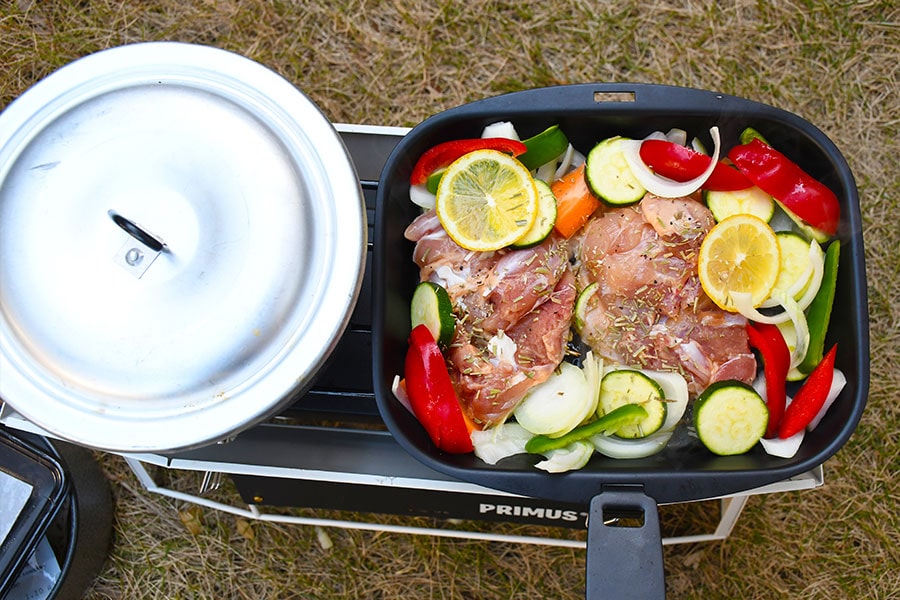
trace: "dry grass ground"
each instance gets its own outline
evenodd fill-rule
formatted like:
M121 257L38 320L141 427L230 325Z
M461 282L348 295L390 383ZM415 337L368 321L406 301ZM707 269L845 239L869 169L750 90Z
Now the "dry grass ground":
M238 52L272 67L306 92L333 121L409 126L442 109L490 95L530 87L588 81L639 81L692 86L747 97L790 110L815 123L840 146L858 181L863 216L870 304L872 381L868 407L856 435L826 466L826 486L817 490L752 498L730 539L721 542L669 547L665 552L669 598L900 598L900 380L900 227L900 9L895 2L733 1L650 2L565 0L540 3L492 0L336 0L332 2L240 0L81 0L77 2L12 0L0 3L0 108L53 69L81 56L113 45L150 40L173 40L209 44ZM329 531L334 546L323 549L313 528L249 523L215 511L198 511L189 529L178 515L186 506L145 493L116 456L102 458L113 482L117 503L115 548L88 598L583 598L584 551L339 530Z

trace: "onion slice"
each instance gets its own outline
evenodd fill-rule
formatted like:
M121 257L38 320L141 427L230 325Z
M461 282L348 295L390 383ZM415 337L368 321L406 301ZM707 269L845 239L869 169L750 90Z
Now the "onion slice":
M589 442L583 441L576 441L568 446L550 451L545 454L546 460L536 463L535 467L551 473L558 473L580 469L585 466L593 454L594 448Z
M806 428L809 431L813 431L827 412L847 383L847 379L843 372L838 369L834 369L832 379L832 383L825 401L822 407Z
M414 414L409 398L404 385L399 375L396 374L392 382L392 390L393 394L400 404L404 406L410 413Z
M488 124L483 130L481 138L490 138L497 137L521 141L521 140L517 131L512 123L508 121L502 121Z
M677 182L665 177L655 174L640 158L640 147L644 140L625 140L624 145L624 157L629 167L642 186L649 192L657 196L667 198L678 198L688 196L700 189L713 172L719 160L721 148L721 142L718 127L711 127L710 132L714 145L714 150L710 163L704 172L697 177L685 182Z
M687 133L684 129L676 128L672 128L665 134L665 138L669 141L676 144L681 146L685 146L687 142Z
M411 185L409 194L411 202L427 210L434 208L436 203L436 195L428 191L425 185Z
M751 294L747 292L730 292L734 305L743 316L752 321L771 324L779 324L791 320L793 325L796 336L796 344L791 356L790 369L796 368L804 359L808 350L810 339L810 333L806 317L803 310L795 300L783 294L778 294L777 301L786 310L775 315L770 316L762 314L752 306Z
M772 438L763 438L759 441L766 453L772 456L783 458L793 458L796 454L805 436L805 429L788 438L784 439L776 437Z
M573 147L571 143L563 154L559 166L554 174L554 181L560 179L571 170L575 169L585 162L585 157Z
M667 444L673 435L673 431L659 431L644 438L628 440L600 434L592 436L590 440L597 452L611 458L622 459L634 459L647 457L660 452Z
M786 290L786 294L793 298L806 286L805 293L796 301L801 310L805 310L811 303L820 288L824 273L824 261L825 257L821 247L814 239L810 241L809 262L807 267L795 283ZM776 298L769 297L760 306L764 308L772 308L781 304Z
M526 453L525 446L533 435L515 422L506 422L489 429L481 430L473 430L470 435L473 445L475 455L487 464L494 465L500 460L509 456Z

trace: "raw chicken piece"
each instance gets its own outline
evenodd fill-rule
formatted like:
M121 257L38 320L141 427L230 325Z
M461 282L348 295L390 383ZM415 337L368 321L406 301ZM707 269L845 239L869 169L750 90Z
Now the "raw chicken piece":
M502 423L531 387L547 379L563 358L575 300L574 276L570 267L567 241L555 235L534 248L491 252L473 252L457 246L443 230L433 211L429 211L416 219L406 230L405 236L416 243L412 259L420 266L420 277L442 285L448 291L457 321L454 337L447 351L448 366L462 405L469 417L484 427Z
M486 427L503 423L524 397L530 388L546 380L563 359L575 297L574 276L568 268L546 301L524 315L506 330L499 330L487 341L480 332L469 335L460 327L449 351L448 360L452 367L451 374L465 410L474 421Z
M705 206L691 198L665 199L648 194L637 206L609 210L594 218L584 227L580 241L579 290L595 281L599 283L599 290L589 301L581 338L600 355L615 363L657 370L675 370L686 376L691 394L696 395L715 380L734 379L750 383L756 374L756 360L749 347L743 317L721 310L712 303L702 290L697 273L697 255L704 236L715 222Z

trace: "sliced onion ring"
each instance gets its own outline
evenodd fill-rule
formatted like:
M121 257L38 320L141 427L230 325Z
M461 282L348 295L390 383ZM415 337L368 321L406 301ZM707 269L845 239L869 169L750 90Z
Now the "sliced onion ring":
M703 173L697 177L685 182L677 182L654 173L640 158L640 147L644 140L625 140L624 145L624 156L629 167L642 186L649 192L657 196L667 198L678 198L688 196L700 189L713 172L718 162L721 148L721 142L718 127L711 127L710 134L714 143L714 151L709 165Z
M784 307L784 311L771 316L762 314L752 306L751 294L747 292L731 292L731 296L734 305L743 316L752 321L771 324L779 324L791 319L796 335L796 344L791 356L790 368L796 368L805 358L809 346L810 336L807 320L803 310L795 300L782 293L777 295L778 304Z
M807 267L795 283L785 291L788 296L795 298L797 293L806 285L806 289L802 297L796 300L802 311L806 309L812 301L820 288L824 273L824 253L816 240L810 241L809 262ZM781 305L776 299L769 297L760 306L764 308L770 308Z
M644 438L634 439L623 439L601 434L594 435L590 440L597 452L611 458L622 459L630 459L643 458L658 453L665 447L672 436L674 431L659 431Z

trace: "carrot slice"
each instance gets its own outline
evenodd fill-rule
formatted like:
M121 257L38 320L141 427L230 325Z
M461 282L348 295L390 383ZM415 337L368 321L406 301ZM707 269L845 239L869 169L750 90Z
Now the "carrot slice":
M584 164L566 175L552 184L551 188L557 200L557 219L554 227L564 238L569 238L577 232L600 205L600 201L593 194L588 187L584 174Z

